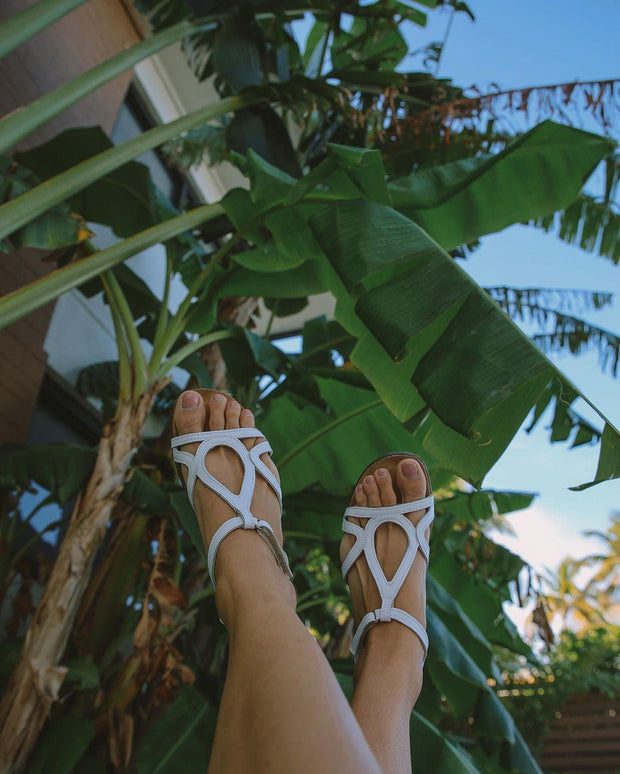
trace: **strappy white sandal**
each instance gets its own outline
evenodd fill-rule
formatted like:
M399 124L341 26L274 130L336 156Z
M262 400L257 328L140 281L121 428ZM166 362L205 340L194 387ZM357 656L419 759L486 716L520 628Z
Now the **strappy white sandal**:
M293 578L287 555L279 543L269 522L255 518L250 508L254 491L257 471L276 494L282 514L282 496L279 481L259 457L265 453L272 454L271 445L265 440L249 449L243 444L241 439L262 437L262 433L256 428L232 428L223 430L197 432L173 437L171 443L175 463L187 466L187 477L186 486L189 500L196 512L194 500L195 487L197 478L227 503L238 514L223 523L216 531L210 543L207 556L208 571L215 589L215 565L219 547L224 538L236 529L254 529L269 546L278 564L288 578ZM207 452L219 446L225 446L236 452L243 465L243 481L238 495L232 492L210 473L207 467ZM196 442L200 443L195 453L179 450L179 446ZM215 391L202 389L198 390L208 406L208 397Z
M427 495L421 499L391 506L367 507L352 505L346 509L342 525L343 531L355 537L355 542L342 563L342 573L345 580L354 563L364 554L381 598L381 607L366 613L358 625L353 637L351 651L356 661L368 630L374 625L381 622L397 621L411 629L423 645L425 659L428 651L428 637L424 627L414 616L399 608L394 607L394 601L411 569L418 549L428 564L430 551L429 543L424 534L434 520L434 502L428 472L424 463L418 456L410 453L392 453L373 462L360 476L358 483L380 467L388 468L393 480L397 465L403 459L414 459L420 464L427 480ZM397 524L405 531L408 541L407 549L394 576L389 582L378 560L375 544L375 533L381 525L388 522ZM423 509L428 509L415 526L404 514ZM363 527L348 521L348 516L368 520Z

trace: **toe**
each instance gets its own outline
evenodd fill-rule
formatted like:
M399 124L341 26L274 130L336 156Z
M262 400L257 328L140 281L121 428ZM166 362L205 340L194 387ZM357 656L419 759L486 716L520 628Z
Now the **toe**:
M226 428L229 429L239 428L239 424L241 408L239 403L234 400L229 400L226 406L225 415Z
M377 507L381 505L381 501L379 491L374 476L370 475L365 478L363 484L364 491L367 497L369 507Z
M182 393L177 401L174 413L173 421L175 430L175 435L179 435L196 432L200 432L204 430L205 416L206 412L204 402L200 394L195 391L190 390Z
M405 459L399 463L396 475L396 483L401 491L404 502L416 500L424 497L426 493L426 479L423 471L419 463L413 459Z
M247 409L243 409L240 414L239 422L240 428L251 428L255 426L255 422L253 414L251 410ZM248 438L243 441L246 447L246 448L250 449L255 443L256 439L252 438Z
M226 398L223 394L218 393L211 395L209 406L209 410L210 414L209 419L209 430L221 430L225 428L225 420Z
M243 409L241 412L239 422L241 427L245 428L250 427L254 427L255 423L254 416L251 410L247 409Z
M367 507L368 501L362 484L357 484L355 491L355 504L362 507Z
M387 469L383 468L379 468L375 473L375 478L379 491L382 505L387 506L395 505L397 502L397 498L394 489L391 477Z

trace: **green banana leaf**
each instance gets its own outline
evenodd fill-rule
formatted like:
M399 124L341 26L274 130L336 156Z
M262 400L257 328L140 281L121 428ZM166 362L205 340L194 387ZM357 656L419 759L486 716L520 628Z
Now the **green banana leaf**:
M416 711L411 715L410 728L410 736L412 753L412 774L465 774L482 774L481 770L476 767L470 758L460 745L454 743L428 720Z
M14 249L27 246L45 249L55 249L61 246L76 244L90 237L91 233L84 219L80 214L73 212L68 204L64 202L51 208L37 218L29 222L11 236L10 243L8 239L0 240L0 249L8 254ZM29 169L3 156L0 160L0 203L8 202L40 185L42 180Z
M0 447L0 485L11 489L26 490L33 481L48 491L53 501L64 507L75 498L90 478L96 459L96 450L72 444L63 444L57 443L28 445L10 443ZM122 495L123 499L138 508L160 514L170 511L170 503L166 493L140 470L136 469L125 486Z
M499 153L480 158L471 158L416 172L407 177L391 181L389 187L393 207L417 223L447 251L485 235L497 231L517 222L527 222L566 208L575 201L583 185L599 163L617 145L613 140L546 120L508 145Z
M128 237L155 224L156 218L154 194L148 168L142 163L132 161L100 178L95 182L65 200L74 212L78 212L86 221L105 224L119 237ZM16 153L14 157L17 162L33 172L41 181L46 181L93 156L115 148L100 126L72 128L62 132L46 143L24 152ZM20 244L29 244L22 237ZM54 247L62 247L63 243L56 243Z
M392 391L399 390L401 402L409 400L408 411L418 408L413 398L418 396L445 428L463 437L468 445L482 448L482 455L463 457L458 453L450 461L451 469L477 483L506 447L551 380L559 375L556 369L492 300L420 227L393 210L375 202L349 201L337 203L310 218L313 231L351 298L356 314L389 357L382 356L367 337L365 357L354 351L353 359L374 384L373 375L381 370ZM620 458L617 454L617 431L607 424L607 443L602 445L597 480L620 474ZM437 453L442 444L424 444L429 451ZM388 397L379 384L375 386L384 399ZM404 366L398 381L391 376ZM405 382L408 376L417 396Z
M208 761L215 729L216 710L198 690L191 686L182 686L176 699L171 703L164 705L162 712L152 725L138 746L135 753L135 762L137 774L175 774L182 771L197 771L204 768Z
M95 725L93 720L75 715L67 715L55 719L47 725L34 751L27 770L27 774L70 774L90 744L95 735Z

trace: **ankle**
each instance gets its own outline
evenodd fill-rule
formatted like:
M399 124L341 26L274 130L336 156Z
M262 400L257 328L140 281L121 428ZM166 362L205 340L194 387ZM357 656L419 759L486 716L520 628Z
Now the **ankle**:
M222 620L228 629L240 618L251 612L264 614L265 609L284 606L289 607L294 611L296 607L296 593L293 585L278 565L269 547L254 530L236 530L226 537L219 548L216 566L217 585L215 599L217 608Z
M372 693L377 697L385 695L395 706L400 703L405 713L410 712L418 698L422 687L423 677L424 651L420 642L413 632L397 622L386 622L374 626L369 630L359 655L354 674L356 689L360 688L366 693Z

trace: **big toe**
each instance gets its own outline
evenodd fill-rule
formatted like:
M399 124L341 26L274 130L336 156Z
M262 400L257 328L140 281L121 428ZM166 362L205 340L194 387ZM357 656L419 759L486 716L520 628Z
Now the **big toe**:
M174 425L177 435L203 431L205 422L206 411L204 402L202 396L196 391L190 390L182 393L179 397L176 404L174 414Z
M425 476L420 463L413 459L409 458L401 461L398 466L396 474L396 482L402 494L403 502L408 502L423 498L426 494L427 485Z

